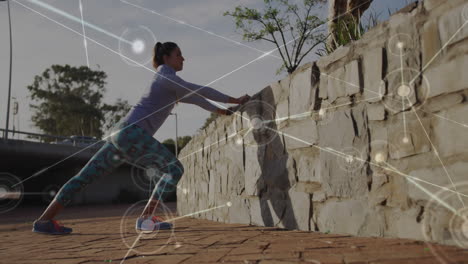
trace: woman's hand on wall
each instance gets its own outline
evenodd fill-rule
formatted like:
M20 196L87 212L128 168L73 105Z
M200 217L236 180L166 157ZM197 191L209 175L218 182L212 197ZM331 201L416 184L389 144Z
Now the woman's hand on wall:
M236 103L240 104L243 104L249 100L250 100L250 96L247 94L244 95L236 99L239 101Z
M242 104L246 102L250 99L250 96L246 94L238 98L231 98L228 103L238 104Z

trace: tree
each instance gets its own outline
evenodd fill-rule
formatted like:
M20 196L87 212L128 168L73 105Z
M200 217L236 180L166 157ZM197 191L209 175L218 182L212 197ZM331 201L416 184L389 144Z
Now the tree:
M329 15L328 32L330 32L329 37L325 44L325 48L318 54L323 55L330 54L338 48L361 38L365 31L377 24L377 18L374 14L369 17L369 24L366 26L362 25L361 20L362 15L369 7L373 0L330 0Z
M72 67L68 65L53 65L47 69L40 75L36 75L32 85L27 86L32 100L38 102L36 105L30 104L30 108L34 109L34 113L31 119L33 123L45 133L48 134L65 136L78 135L94 136L101 139L103 133L102 127L106 122L106 116L110 116L110 122L117 122L130 107L127 102L119 99L115 105L109 105L102 102L103 95L105 91L105 80L107 76L105 72L101 71L94 71L85 66L77 67ZM109 121L106 125L109 127Z
M116 123L122 118L130 111L131 107L126 100L122 100L121 98L118 98L116 103L113 105L108 105L106 103L103 107L104 112L106 113L105 122L105 130L108 130Z
M316 16L311 14L312 9L327 1L323 0L303 0L304 7L299 8L296 4L288 3L291 1L285 0L264 0L265 8L263 12L243 6L237 6L233 12L226 11L223 16L231 16L235 18L236 28L243 30L243 39L249 41L263 40L274 43L283 61L282 65L275 74L279 74L285 67L290 75L300 64L303 58L316 47L324 42L327 38L325 30L316 30L321 24L326 23ZM287 41L285 35L289 32L291 36L291 40ZM290 51L288 45L292 42L293 45ZM296 21L291 22L290 15ZM301 15L299 10L305 10ZM305 48L305 52L301 51Z
M361 24L361 16L369 7L374 0L331 0L329 6L329 18L328 29L330 34L326 44L326 48L327 53L331 53L337 48L350 42L359 39L361 36L368 28L364 28ZM377 21L373 21L374 26ZM370 18L375 20L377 18Z
M183 149L188 143L192 138L191 136L184 136L182 137L178 137L177 142L179 150L179 151Z
M186 145L191 140L191 136L182 136L184 137L179 137L177 138L178 148L179 153ZM165 140L161 143L163 144L172 152L175 154L175 144L173 139L170 138Z

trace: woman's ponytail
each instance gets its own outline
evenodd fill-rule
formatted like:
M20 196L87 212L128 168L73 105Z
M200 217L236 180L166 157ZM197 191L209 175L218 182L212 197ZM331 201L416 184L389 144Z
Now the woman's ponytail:
M155 69L162 63L158 63L159 59L158 61L158 53L160 53L161 48L162 44L161 42L157 42L154 47L153 58L153 66Z

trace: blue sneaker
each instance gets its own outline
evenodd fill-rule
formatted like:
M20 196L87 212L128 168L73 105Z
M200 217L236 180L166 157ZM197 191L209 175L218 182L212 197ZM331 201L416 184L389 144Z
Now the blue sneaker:
M56 220L38 221L37 220L33 222L33 227L32 231L38 233L57 235L59 235L68 234L72 232L72 228L69 228L62 225L57 221Z
M154 231L166 229L171 229L173 225L172 224L168 222L164 222L164 221L161 217L155 216L151 216L153 217L143 218L139 217L136 222L135 230L140 231Z

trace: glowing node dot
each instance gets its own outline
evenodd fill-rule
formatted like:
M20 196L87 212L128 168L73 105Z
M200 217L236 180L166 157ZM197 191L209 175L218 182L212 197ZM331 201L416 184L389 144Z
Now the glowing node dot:
M183 193L186 194L188 193L188 190L185 188L183 188Z
M176 242L174 246L176 248L178 248L182 246L183 245L179 242Z
M347 163L352 163L354 161L354 157L350 155L348 155L345 159Z
M227 202L226 204L229 208L232 204L231 202Z
M319 112L319 116L323 116L325 114L325 110L324 109L320 109Z
M404 84L402 85L398 88L398 95L402 97L407 97L410 93L410 87L407 85Z
M143 41L139 39L135 40L132 44L132 48L133 52L137 53L138 54L142 53L144 51L145 47L145 45Z
M241 145L242 145L242 140L243 139L239 138L237 139L236 140L236 144Z
M50 196L55 196L56 195L56 191L55 190L51 190L49 193Z
M121 158L117 155L114 155L113 158L114 160L118 160Z
M7 191L4 187L0 187L0 198L2 198L6 196L7 195Z
M462 226L462 229L463 235L466 236L464 237L468 239L468 220L465 220Z
M155 224L151 219L147 219L143 221L141 225L141 229L146 230L153 230L155 225Z
M403 137L402 142L404 143L408 143L409 142L409 138L407 137Z
M261 123L263 123L261 119L257 117L256 117L251 120L251 124L254 129L259 129L261 128L263 124Z
M383 162L385 160L385 156L384 154L379 152L379 154L378 152L375 156L375 161L379 163Z
M150 168L146 169L146 175L149 177L154 177L156 174L156 172L154 168Z
M397 45L398 50L399 49L403 49L404 47L404 43L402 42L398 42Z

